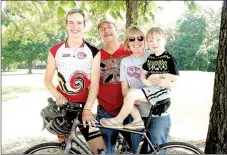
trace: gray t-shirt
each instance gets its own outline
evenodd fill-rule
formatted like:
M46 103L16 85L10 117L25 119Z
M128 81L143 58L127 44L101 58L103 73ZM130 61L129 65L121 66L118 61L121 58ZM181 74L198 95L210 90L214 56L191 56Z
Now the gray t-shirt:
M121 60L120 69L120 82L127 81L129 85L129 88L134 88L141 89L145 87L141 80L140 81L140 76L142 72L142 67L145 62L150 54L150 52L145 52L144 56L142 57L135 57L133 54L129 56L124 58ZM151 105L149 102L140 102L140 103L137 107L140 113L141 117L148 117L150 111Z

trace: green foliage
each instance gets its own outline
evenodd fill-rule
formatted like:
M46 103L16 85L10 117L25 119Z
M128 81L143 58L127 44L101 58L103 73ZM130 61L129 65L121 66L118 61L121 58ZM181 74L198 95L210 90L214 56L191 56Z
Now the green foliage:
M205 29L206 25L205 21L203 17L198 15L187 13L186 13L183 18L178 21L178 35L174 41L173 42L169 42L167 46L167 49L174 52L179 61L179 68L182 70L195 70L193 62L196 56L205 35Z
M219 25L220 21L220 12L214 10L210 8L202 8L201 11L196 13L190 12L185 13L178 21L175 29L167 29L168 41L166 48L167 50L172 51L177 58L179 63L179 68L182 70L190 70L211 71L215 71L217 51L218 49L218 38L220 27Z
M28 39L35 41L44 41L47 33L51 33L54 34L59 28L58 19L56 15L56 12L53 7L52 11L45 3L37 1L6 1L6 6L3 11L3 14L5 18L10 21L6 28L6 31L2 34L2 38L3 46L10 40L18 40L19 38L23 38L23 41L30 40Z
M184 1L185 5L188 7L189 11L194 12L196 12L200 10L200 6L193 0L191 1Z
M41 60L46 60L48 51L51 43L52 43L56 40L48 39L48 34L55 36L56 32L62 27L64 23L60 20L57 15L60 11L55 10L57 3L51 1L47 3L36 1L7 1L6 6L3 11L5 30L2 35L2 62L4 66L11 64L16 64L21 63L22 65L25 61L31 69L32 61Z

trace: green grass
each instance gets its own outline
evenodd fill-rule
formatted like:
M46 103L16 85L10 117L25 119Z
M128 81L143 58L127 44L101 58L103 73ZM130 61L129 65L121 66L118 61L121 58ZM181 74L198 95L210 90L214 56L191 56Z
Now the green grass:
M12 100L18 98L18 96L3 96L2 101L5 102L9 100Z
M42 87L38 88L26 86L16 87L9 86L7 87L3 87L2 90L2 95L7 95L11 93L22 93L33 92L42 91L46 91L46 89Z

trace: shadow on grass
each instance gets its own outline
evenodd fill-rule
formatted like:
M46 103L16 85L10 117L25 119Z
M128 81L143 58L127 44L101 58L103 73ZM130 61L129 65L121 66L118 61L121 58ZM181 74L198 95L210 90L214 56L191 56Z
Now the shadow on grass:
M6 86L8 87L3 87L2 90L2 95L6 95L12 93L23 93L32 92L43 91L47 91L47 89L43 87L40 87L38 88L26 86L14 87Z

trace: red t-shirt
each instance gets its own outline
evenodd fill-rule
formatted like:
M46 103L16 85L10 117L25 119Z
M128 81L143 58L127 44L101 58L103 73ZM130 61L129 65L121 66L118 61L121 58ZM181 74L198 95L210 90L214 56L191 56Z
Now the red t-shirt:
M101 70L100 81L98 97L97 98L100 105L110 114L114 116L116 116L119 112L123 103L123 98L121 89L120 74L120 63L123 58L132 54L132 52L130 51L125 51L122 44L120 46L115 53L111 55L105 51L101 48L100 50L101 54Z

